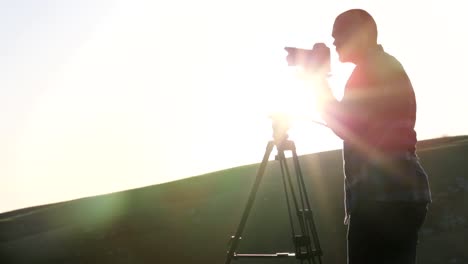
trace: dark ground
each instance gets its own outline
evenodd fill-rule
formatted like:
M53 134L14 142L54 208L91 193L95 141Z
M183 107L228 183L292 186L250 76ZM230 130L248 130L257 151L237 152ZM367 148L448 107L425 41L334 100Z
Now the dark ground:
M0 263L178 263L224 263L229 237L235 233L259 164L254 164L164 184L67 202L24 209L0 214ZM418 146L418 154L425 169L429 173L433 199L427 219L422 229L419 250L419 263L468 263L468 248L464 242L468 232L468 136L443 138L420 142ZM323 263L345 263L345 227L343 223L343 184L341 151L331 151L299 157L302 167L317 225L321 244L324 252ZM270 162L245 229L239 252L251 252L260 253L292 251L291 238L279 169L277 162ZM295 263L295 260L283 261L271 260L257 263ZM246 260L239 260L234 263L253 263Z

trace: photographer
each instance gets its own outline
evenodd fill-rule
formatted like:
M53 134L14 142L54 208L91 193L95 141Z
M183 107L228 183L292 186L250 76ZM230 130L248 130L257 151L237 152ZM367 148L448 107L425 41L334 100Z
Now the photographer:
M410 80L402 66L395 58L384 51L381 45L377 44L377 26L370 14L361 9L353 9L340 14L335 21L332 34L340 62L352 62L356 66L345 87L344 95L341 101L336 100L329 87L325 75L315 71L314 76L321 85L315 89L323 118L332 131L343 140L343 152L345 179L345 195L346 215L345 222L348 226L348 264L381 263L415 263L418 232L424 221L431 198L427 176L420 164L415 153L416 133L414 129L416 117L416 104L415 95Z

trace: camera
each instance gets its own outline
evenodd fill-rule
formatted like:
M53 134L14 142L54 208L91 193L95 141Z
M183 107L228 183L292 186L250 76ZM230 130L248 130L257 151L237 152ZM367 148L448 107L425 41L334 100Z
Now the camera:
M326 74L330 73L330 49L323 43L315 43L312 49L303 49L292 47L287 47L283 48L288 52L286 59L289 66L302 66L305 70L315 72L322 72Z

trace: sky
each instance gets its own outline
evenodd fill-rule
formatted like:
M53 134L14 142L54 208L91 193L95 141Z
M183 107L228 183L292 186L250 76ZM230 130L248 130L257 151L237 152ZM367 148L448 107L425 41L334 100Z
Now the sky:
M10 1L0 0L0 175L0 212L130 189L177 180L223 169L260 162L272 133L269 114L281 112L297 117L290 132L300 155L339 148L342 142L327 129L312 122L319 119L313 105L313 92L296 76L296 70L286 65L284 46L311 48L315 42L325 42L331 47L331 30L334 19L339 13L351 8L365 8L375 19L379 29L379 43L402 63L411 78L418 102L416 131L419 139L468 134L468 115L466 65L468 58L468 18L463 12L462 1L452 0L424 1L252 0L223 1L217 0L132 1L88 0L77 1L27 0ZM354 65L336 63L336 54L332 54L332 76L329 81L338 99Z

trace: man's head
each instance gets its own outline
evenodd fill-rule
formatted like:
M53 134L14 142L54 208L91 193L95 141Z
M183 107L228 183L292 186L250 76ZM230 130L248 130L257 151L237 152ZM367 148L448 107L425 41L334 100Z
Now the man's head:
M343 14L338 15L334 22L332 36L334 39L334 43L341 62L350 62L355 63L371 49L377 45L377 27L375 21L369 13L361 9L352 9L341 13Z

